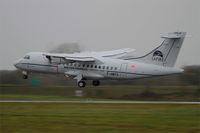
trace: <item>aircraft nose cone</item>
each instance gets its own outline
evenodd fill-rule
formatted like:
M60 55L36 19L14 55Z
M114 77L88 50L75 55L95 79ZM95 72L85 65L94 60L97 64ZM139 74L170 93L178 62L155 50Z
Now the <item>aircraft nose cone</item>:
M15 61L13 65L17 68L17 64L19 63Z
M16 60L13 65L17 68L20 68L18 66L21 60L21 59L17 60Z

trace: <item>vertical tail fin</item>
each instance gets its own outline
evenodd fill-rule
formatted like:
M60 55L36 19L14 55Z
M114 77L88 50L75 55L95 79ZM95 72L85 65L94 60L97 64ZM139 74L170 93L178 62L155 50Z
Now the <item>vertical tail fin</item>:
M187 32L173 32L168 34L169 35L161 38L164 38L164 40L162 44L160 46L153 50L149 53L141 57L132 58L126 59L129 60L133 60L148 63L158 65L172 67L174 66L178 55L185 37L186 33Z

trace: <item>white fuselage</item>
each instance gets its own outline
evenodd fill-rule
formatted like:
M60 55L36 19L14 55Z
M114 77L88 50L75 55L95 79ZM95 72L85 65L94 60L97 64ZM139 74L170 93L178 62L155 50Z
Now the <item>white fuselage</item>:
M32 72L47 73L56 74L60 73L65 75L65 76L73 78L74 77L81 73L85 80L86 79L95 79L99 80L108 79L131 79L148 77L165 75L174 74L182 72L182 69L169 67L165 67L151 64L148 64L140 62L119 59L115 59L104 57L105 58L99 57L101 61L102 62L94 62L86 63L82 62L70 63L63 63L61 59L57 59L57 61L51 62L44 56L42 52L32 52L34 53L29 53L29 58L25 58L18 60L15 64L16 68L20 69L20 70L28 72Z

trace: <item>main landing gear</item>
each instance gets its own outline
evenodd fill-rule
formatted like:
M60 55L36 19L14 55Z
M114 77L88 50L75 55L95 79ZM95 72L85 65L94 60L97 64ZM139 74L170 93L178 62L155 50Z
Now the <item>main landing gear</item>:
M79 82L77 83L80 88L82 88L86 86L86 82L82 80L81 81L77 81Z
M77 82L78 87L83 88L86 86L86 82L83 80L81 80ZM100 81L98 80L94 80L93 82L92 80L92 85L95 86L99 86L100 85Z
M78 87L83 88L86 86L86 81L85 80L87 79L83 78L82 74L80 74L75 77L73 78L77 80L77 83ZM100 81L98 80L93 80L92 82L93 86L99 86L100 85Z

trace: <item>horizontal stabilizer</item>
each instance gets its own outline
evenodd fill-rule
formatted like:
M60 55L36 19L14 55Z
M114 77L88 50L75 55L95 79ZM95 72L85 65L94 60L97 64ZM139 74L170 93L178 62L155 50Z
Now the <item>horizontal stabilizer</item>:
M163 38L174 39L178 39L182 37L182 32L172 32L170 33L166 36L160 37Z

